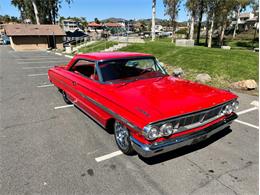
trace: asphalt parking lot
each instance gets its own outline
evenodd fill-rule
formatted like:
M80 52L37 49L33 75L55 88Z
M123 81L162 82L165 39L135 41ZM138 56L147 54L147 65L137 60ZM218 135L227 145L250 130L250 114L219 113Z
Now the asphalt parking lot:
M71 59L45 52L15 52L7 46L0 46L1 88L0 95L1 115L0 158L1 173L0 194L128 194L258 194L258 142L259 127L258 120L258 97L242 94L238 94L240 98L239 119L232 124L230 129L223 132L202 143L150 159L142 159L138 155L126 156L120 153L114 141L114 137L103 129L96 123L76 108L66 106L56 88L48 83L47 72L48 68L56 64L65 64Z

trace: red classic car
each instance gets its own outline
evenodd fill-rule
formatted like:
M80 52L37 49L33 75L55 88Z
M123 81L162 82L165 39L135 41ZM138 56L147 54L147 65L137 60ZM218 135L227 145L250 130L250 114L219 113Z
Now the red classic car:
M100 52L76 55L66 66L55 66L48 71L48 75L50 82L57 86L63 97L66 103L73 104L79 108L105 128L113 128L115 140L120 150L125 154L129 154L135 151L142 156L149 157L170 151L178 148L196 143L206 139L220 131L230 126L232 121L237 118L235 111L238 106L237 96L230 92L174 77L168 75L161 64L157 61L155 57L149 54L126 52Z

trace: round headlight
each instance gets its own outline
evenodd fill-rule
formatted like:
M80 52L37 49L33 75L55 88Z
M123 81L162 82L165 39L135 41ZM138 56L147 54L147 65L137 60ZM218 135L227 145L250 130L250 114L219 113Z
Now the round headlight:
M232 113L233 112L233 108L232 105L227 105L225 109L226 111L227 116L228 115Z
M236 99L232 104L233 110L234 110L238 109L239 105L239 103Z
M165 124L160 127L160 133L164 136L168 136L172 134L173 132L173 127L171 123L167 123Z
M147 138L150 140L153 140L159 137L159 131L156 127L152 127L147 134Z
M227 106L223 107L221 113L225 115L226 113L226 107Z

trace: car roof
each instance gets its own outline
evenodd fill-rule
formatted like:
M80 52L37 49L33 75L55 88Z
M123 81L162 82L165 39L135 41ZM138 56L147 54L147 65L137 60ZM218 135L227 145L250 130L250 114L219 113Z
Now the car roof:
M151 57L154 55L149 54L133 52L94 52L92 53L79 54L74 57L80 58L84 58L92 60L102 60L119 59L124 58L147 57Z

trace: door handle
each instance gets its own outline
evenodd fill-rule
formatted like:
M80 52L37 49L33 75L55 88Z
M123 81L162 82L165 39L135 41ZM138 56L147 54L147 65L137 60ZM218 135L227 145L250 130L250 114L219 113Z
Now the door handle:
M72 81L72 85L75 86L77 83L74 81Z

